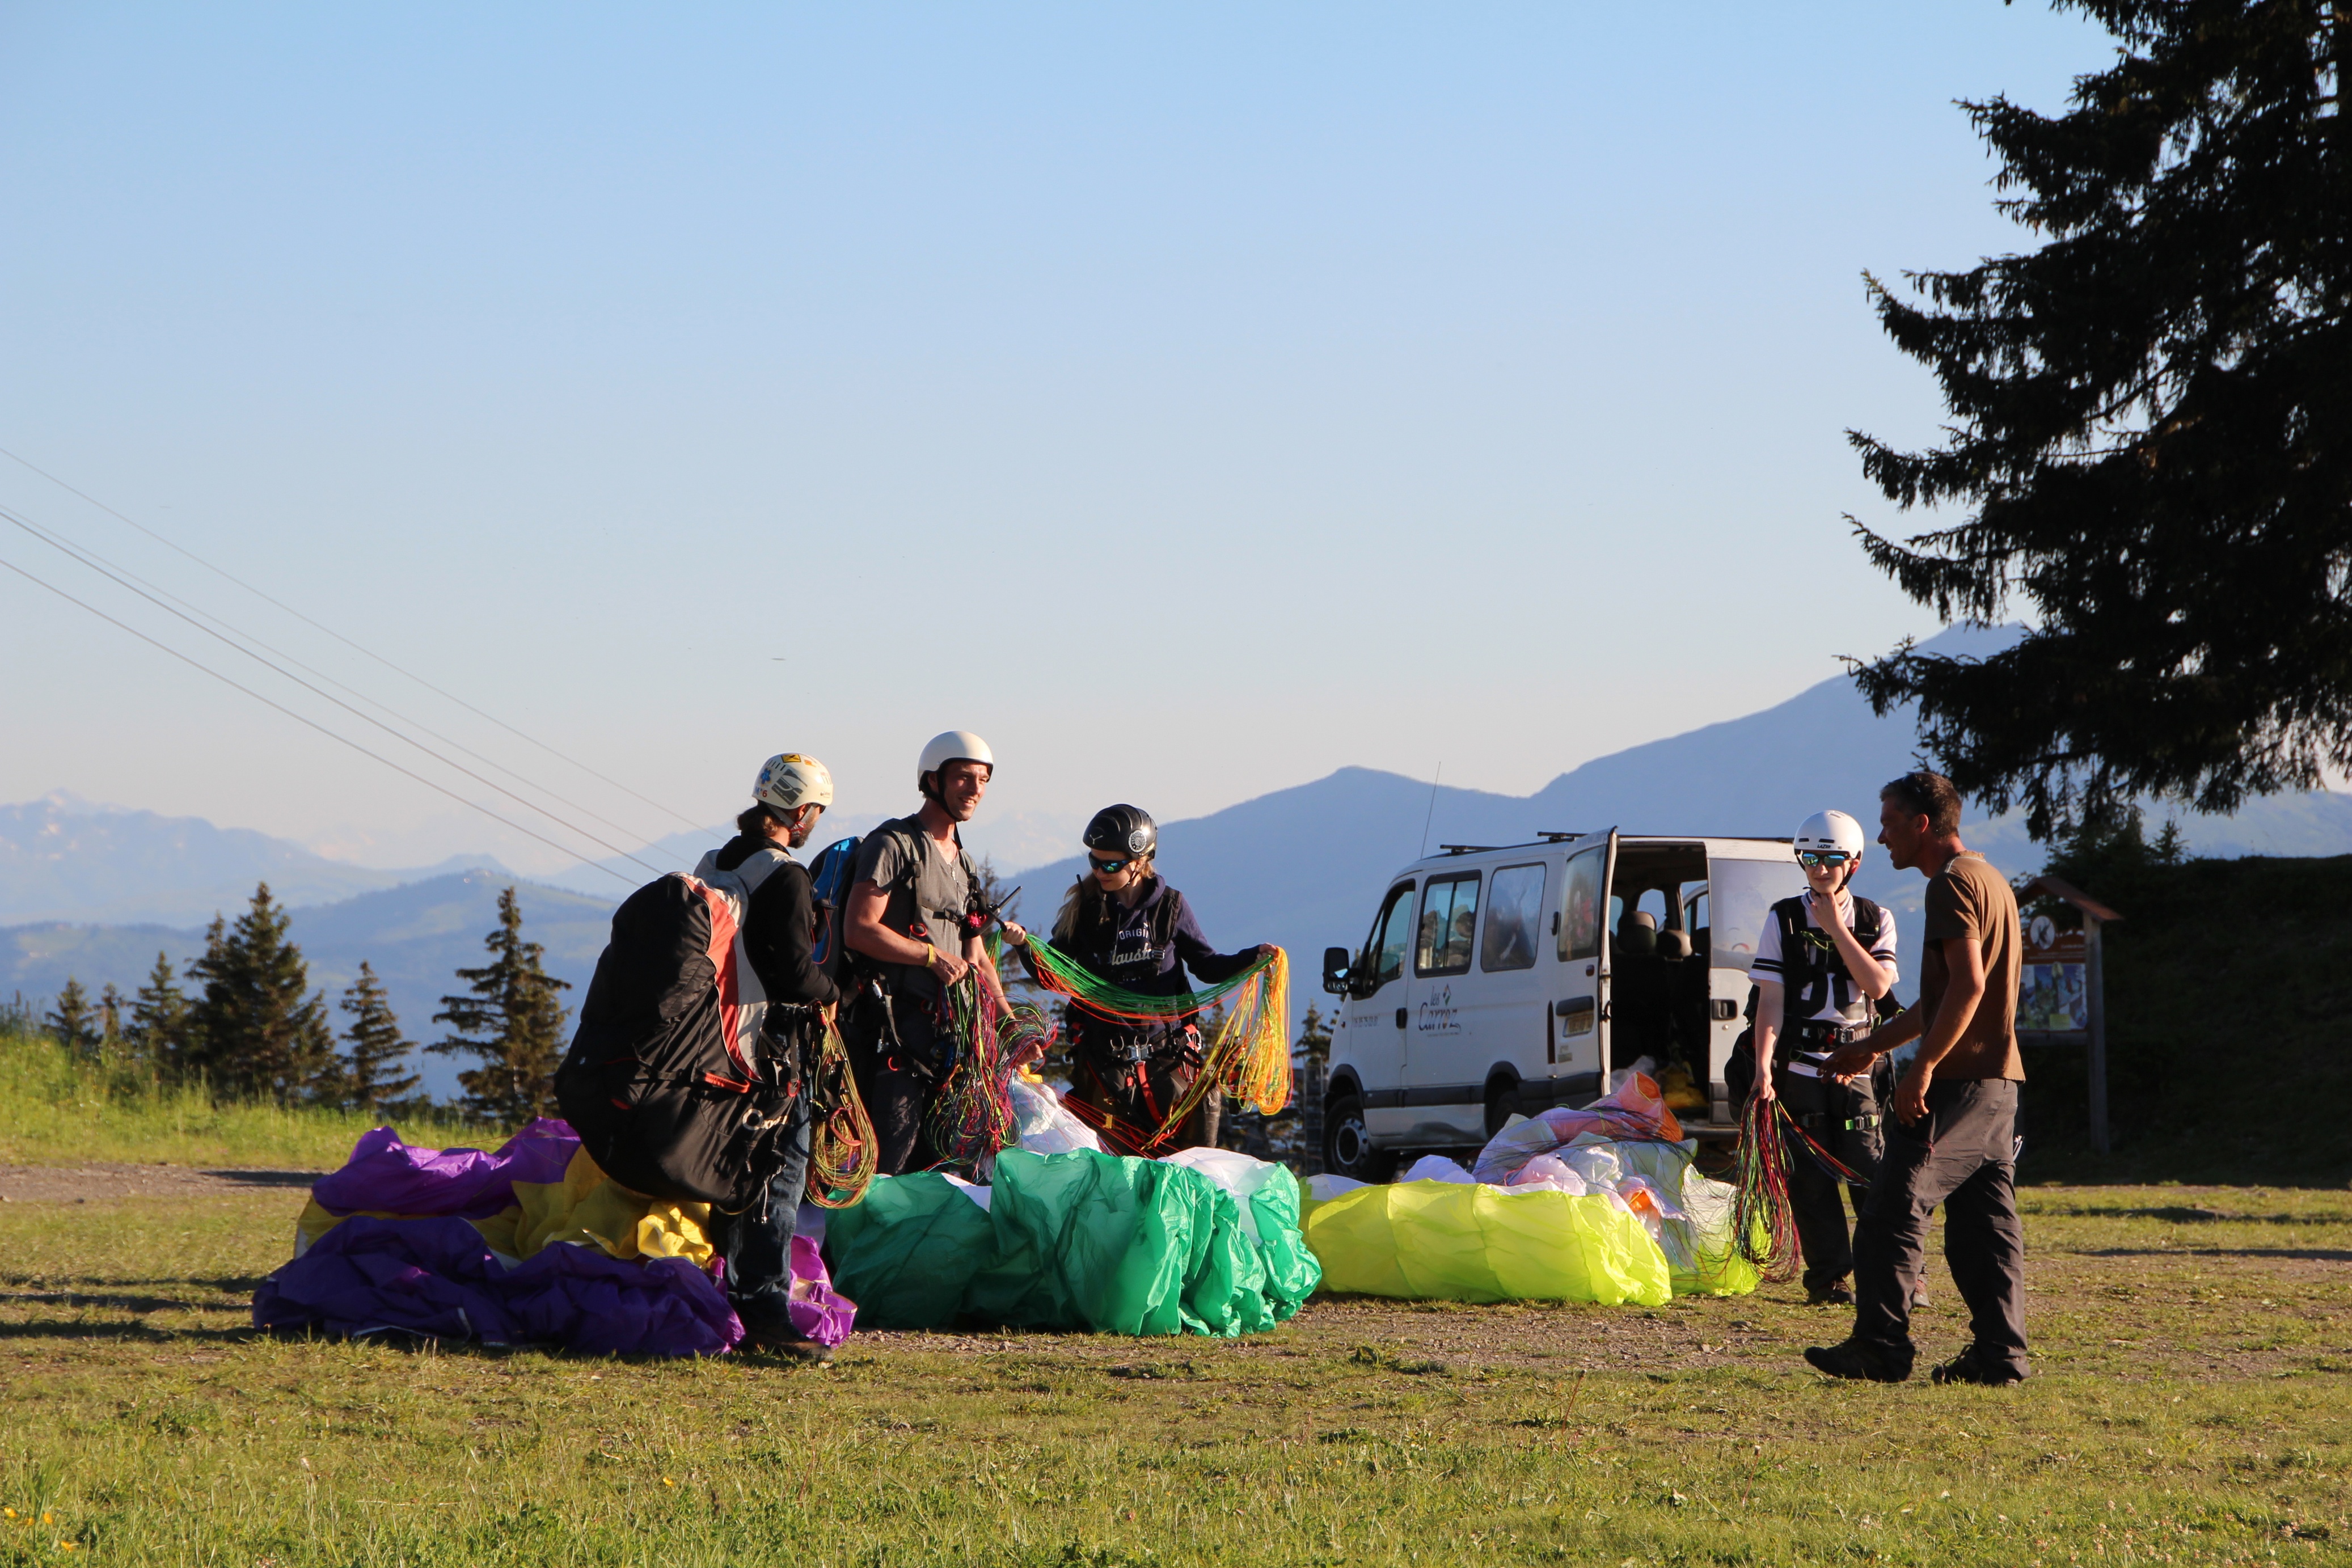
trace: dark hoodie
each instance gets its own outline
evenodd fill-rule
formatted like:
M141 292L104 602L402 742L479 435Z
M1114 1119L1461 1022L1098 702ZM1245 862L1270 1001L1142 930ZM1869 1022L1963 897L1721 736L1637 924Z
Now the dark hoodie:
M1146 895L1131 907L1112 894L1088 898L1081 907L1074 932L1054 944L1101 979L1141 995L1177 996L1192 989L1182 974L1186 968L1203 984L1215 985L1241 972L1258 957L1255 948L1233 955L1220 955L1208 946L1183 895L1161 878L1153 877Z
M745 951L770 1002L821 1006L836 1000L835 984L812 959L814 922L811 883L806 869L788 857L764 880L750 898L740 934ZM739 834L715 853L714 862L720 871L733 871L759 850L782 847L764 838Z

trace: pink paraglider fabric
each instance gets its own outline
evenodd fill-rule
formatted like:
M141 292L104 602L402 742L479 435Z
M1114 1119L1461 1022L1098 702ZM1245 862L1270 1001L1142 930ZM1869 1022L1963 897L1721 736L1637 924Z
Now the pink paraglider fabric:
M834 1290L817 1243L809 1237L795 1234L791 1242L788 1312L794 1329L805 1337L826 1347L838 1346L849 1337L855 1320L856 1303Z

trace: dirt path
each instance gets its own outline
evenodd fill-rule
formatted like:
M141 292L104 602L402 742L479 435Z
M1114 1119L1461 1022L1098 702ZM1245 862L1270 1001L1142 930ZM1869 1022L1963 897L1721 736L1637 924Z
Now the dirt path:
M181 1197L268 1189L303 1189L325 1172L221 1169L201 1170L167 1165L98 1164L81 1166L0 1166L0 1203L66 1203L139 1197Z

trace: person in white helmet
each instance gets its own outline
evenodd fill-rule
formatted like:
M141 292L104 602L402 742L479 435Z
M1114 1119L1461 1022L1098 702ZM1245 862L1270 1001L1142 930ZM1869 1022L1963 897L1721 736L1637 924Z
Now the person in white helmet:
M874 981L859 988L845 1035L859 1090L876 1129L882 1174L894 1174L935 1163L923 1131L938 1088L954 1064L946 1009L946 988L971 972L1003 1002L1003 986L983 945L979 872L961 842L960 827L972 819L992 778L993 755L982 738L967 730L936 736L921 751L915 779L923 802L914 814L883 823L860 844L844 924L845 945L879 973Z
M838 999L833 982L811 956L814 910L809 875L789 852L803 846L835 797L832 778L823 763L801 753L772 757L755 779L754 803L737 817L738 834L697 864L698 877L730 872L751 889L740 934L743 950L770 1005L762 1041L772 1042L804 1083L806 1051L821 1016L833 1010ZM753 1346L809 1360L830 1360L830 1353L797 1333L789 1316L789 1248L805 1184L809 1146L809 1106L803 1092L788 1102L783 1165L770 1180L766 1205L737 1215L713 1208L709 1235L715 1251L725 1260L728 1294Z
M1860 823L1843 810L1824 810L1806 819L1791 846L1810 885L1807 894L1774 904L1759 935L1751 973L1758 993L1754 1030L1755 1094L1769 1101L1779 1097L1805 1135L1866 1182L1874 1173L1883 1142L1876 1095L1867 1075L1844 1082L1823 1071L1832 1053L1868 1034L1874 1021L1874 1003L1889 995L1897 979L1895 925L1890 910L1852 894L1848 885L1862 863L1866 840ZM1843 1183L1791 1138L1788 1168L1789 1191L1804 1262L1803 1281L1811 1304L1852 1304L1853 1235L1842 1193Z

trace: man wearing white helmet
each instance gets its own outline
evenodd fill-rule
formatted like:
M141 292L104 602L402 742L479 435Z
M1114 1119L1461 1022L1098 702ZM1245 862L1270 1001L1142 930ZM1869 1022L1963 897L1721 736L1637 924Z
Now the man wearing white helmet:
M829 770L814 758L791 752L770 758L755 779L753 804L737 816L738 835L701 858L695 873L705 881L726 873L749 889L739 940L770 1006L762 1040L787 1053L799 1051L813 1035L814 1018L836 1005L836 988L813 958L814 910L810 878L789 852L804 844L835 795ZM770 1180L765 1208L734 1215L714 1208L710 1229L713 1248L725 1261L728 1293L752 1345L821 1362L831 1354L799 1334L789 1319L789 1248L805 1183L809 1144L809 1111L804 1092L788 1102L783 1165ZM787 1066L805 1082L804 1065L787 1054Z
M859 1089L875 1127L883 1174L932 1163L921 1134L937 1089L953 1065L945 989L971 971L1003 1001L1002 985L982 943L979 873L961 842L960 827L972 819L992 777L993 756L984 741L967 730L936 736L922 750L915 779L924 802L913 815L886 822L866 837L859 850L845 920L845 945L878 971L876 979L858 988L845 1036Z
M1757 1096L1780 1100L1805 1136L1866 1182L1874 1173L1882 1143L1876 1098L1868 1077L1843 1082L1823 1071L1831 1054L1870 1032L1874 1002L1887 996L1896 981L1895 929L1891 912L1848 891L1867 841L1859 821L1843 811L1824 810L1805 820L1791 845L1810 884L1809 893L1774 904L1759 935L1751 973L1758 993L1754 1036ZM1843 1183L1799 1145L1789 1155L1788 1179L1810 1304L1852 1305L1853 1235L1842 1194Z

